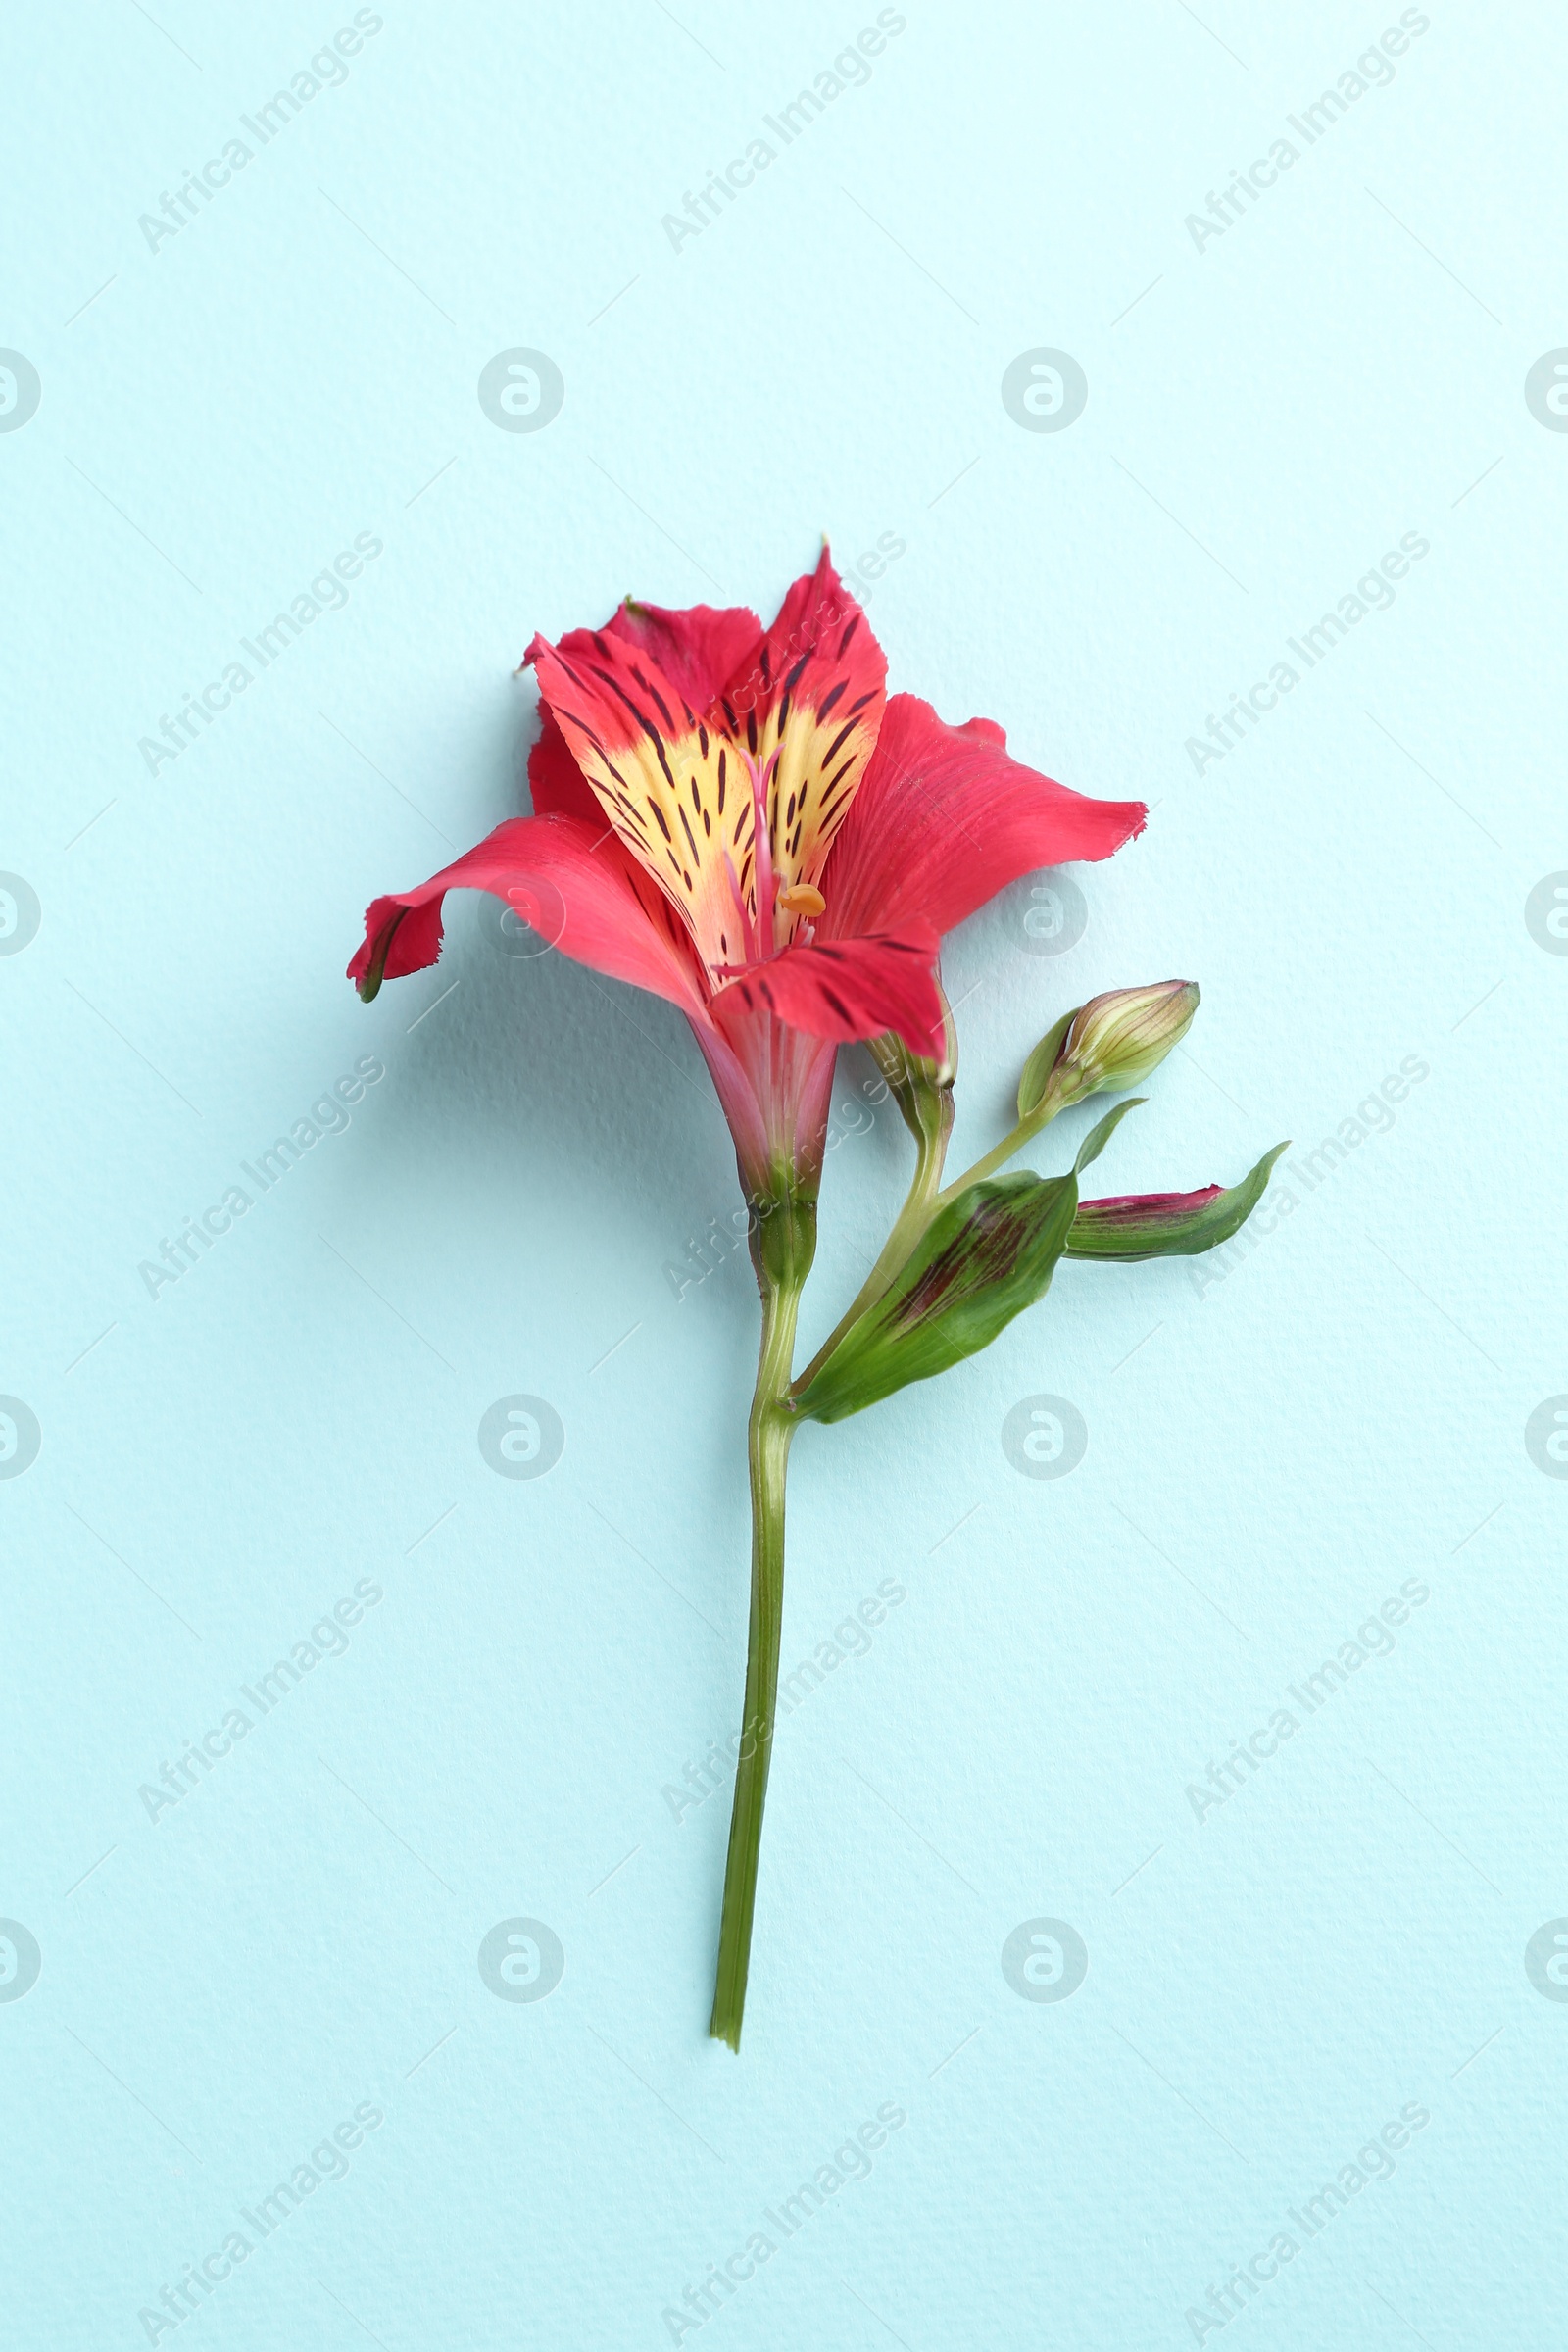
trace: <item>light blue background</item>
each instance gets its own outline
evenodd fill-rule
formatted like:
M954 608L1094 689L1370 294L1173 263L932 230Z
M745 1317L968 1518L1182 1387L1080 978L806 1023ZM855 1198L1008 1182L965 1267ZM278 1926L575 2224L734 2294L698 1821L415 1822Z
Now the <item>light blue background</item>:
M1283 2347L1556 2346L1568 2322L1556 2256L1568 2015L1526 1980L1525 1941L1568 1907L1561 1741L1564 1485L1529 1458L1526 1418L1564 1388L1561 1065L1567 965L1526 930L1526 895L1568 861L1560 731L1565 438L1527 411L1526 370L1564 342L1561 15L1435 4L1410 51L1229 232L1198 251L1184 221L1398 19L1396 8L931 8L714 221L675 252L661 220L875 18L872 8L388 6L352 67L157 252L137 225L353 13L102 0L13 23L3 341L39 370L39 412L0 443L9 716L0 860L39 894L38 936L1 965L10 1139L2 1388L38 1415L39 1457L1 1490L8 1806L0 1910L38 1937L42 1977L0 2014L8 2341L42 2348L144 2343L139 2317L363 2101L385 2123L185 2324L217 2347L664 2345L664 2313L886 2101L908 2122L688 2343L1158 2348L1408 2101L1432 2123L1247 2309L1251 2338ZM906 543L868 600L895 685L1004 722L1017 753L1083 791L1154 804L1147 836L1109 866L1078 869L1090 924L1067 955L1026 953L1024 884L951 940L944 967L963 1037L956 1169L995 1140L1024 1053L1060 1010L1103 986L1190 974L1203 1011L1097 1172L1110 1191L1232 1181L1279 1137L1311 1149L1409 1055L1431 1076L1249 1255L1105 1271L1078 1264L981 1359L795 1448L785 1668L889 1576L908 1597L780 1729L742 2057L707 2041L728 1792L674 1817L662 1790L738 1721L746 1628L745 1422L758 1306L743 1255L677 1296L665 1268L739 1198L725 1128L679 1016L560 959L498 954L478 901L454 901L443 963L360 1006L342 974L371 894L413 884L520 806L534 689L512 673L530 635L602 619L621 593L772 607L827 530L846 570L885 533ZM906 1138L888 1109L830 1152L805 1337L814 1347L873 1255L906 1178ZM150 1298L136 1268L367 1054L386 1078L179 1282ZM385 1599L194 1792L151 1821L136 1792L363 1578ZM332 611L156 777L137 746L361 532L385 548ZM1241 745L1199 776L1184 746L1409 531L1431 554ZM1199 1820L1185 1791L1411 1577L1432 1598L1242 1790ZM475 1444L485 1408L514 1391L552 1401L567 1445L545 1479L497 1478ZM475 1968L485 1932L514 1914L550 1923L567 1962L547 2001L498 2001ZM1091 395L1070 430L1022 432L998 393L1007 363L1037 345L1076 356ZM554 357L566 401L545 431L501 433L477 405L479 370L513 345ZM1076 1402L1090 1449L1064 1480L1020 1478L999 1442L1010 1407L1042 1391ZM1004 1939L1040 1915L1074 1924L1091 1963L1071 2000L1026 2003L1001 1974Z

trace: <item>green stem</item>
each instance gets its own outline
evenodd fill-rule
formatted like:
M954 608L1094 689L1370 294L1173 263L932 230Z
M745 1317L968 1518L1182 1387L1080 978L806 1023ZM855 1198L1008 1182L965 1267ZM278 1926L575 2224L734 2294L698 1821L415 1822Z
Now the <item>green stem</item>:
M785 1200L774 1205L753 1251L762 1295L762 1330L758 1378L749 1423L749 1460L753 1526L751 1610L744 1710L725 1879L715 1990L710 2035L739 2050L751 1946L762 1821L775 1714L781 1633L785 1545L785 1490L789 1446L797 1422L787 1400L800 1297L814 1245L814 1204Z
M804 1391L854 1322L880 1298L917 1242L942 1196L938 1192L951 1123L951 1106L937 1123L917 1130L917 1163L910 1190L872 1269L851 1304L793 1386L794 1394Z
M983 1180L1007 1161L1054 1116L1056 1105L1048 1111L1033 1113L1018 1122L1003 1141L944 1189L932 1202L933 1210L944 1206L968 1187Z

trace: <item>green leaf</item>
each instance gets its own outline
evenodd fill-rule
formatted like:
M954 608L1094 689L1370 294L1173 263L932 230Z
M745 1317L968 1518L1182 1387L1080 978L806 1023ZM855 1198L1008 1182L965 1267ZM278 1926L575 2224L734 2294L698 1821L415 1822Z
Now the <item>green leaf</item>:
M1089 1132L1081 1145L1074 1163L1074 1176L1080 1174L1099 1157L1122 1118L1145 1102L1146 1098L1133 1097L1102 1116Z
M1199 1254L1233 1237L1262 1199L1275 1163L1289 1147L1288 1141L1267 1152L1241 1184L1228 1189L1213 1185L1192 1193L1127 1197L1083 1202L1075 1215L1065 1252L1071 1258L1128 1262L1174 1254Z
M1014 1316L1045 1295L1067 1241L1077 1206L1076 1176L1050 1178L1017 1174L976 1183L936 1216L888 1290L852 1327L793 1404L802 1415L823 1421L838 1420L919 1379L930 1378L986 1347Z

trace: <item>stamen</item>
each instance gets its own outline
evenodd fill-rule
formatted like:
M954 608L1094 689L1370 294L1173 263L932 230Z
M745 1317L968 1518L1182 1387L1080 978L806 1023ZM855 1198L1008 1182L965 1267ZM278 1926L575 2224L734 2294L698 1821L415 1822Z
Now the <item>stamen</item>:
M796 882L778 893L777 905L781 910L792 915L802 915L813 918L825 913L826 900L815 887L802 882Z
M768 959L777 952L774 925L775 883L767 809L767 788L778 759L777 751L768 760L765 774L760 774L754 759L748 754L743 754L753 792L756 908L755 955L758 961Z
M734 861L727 846L723 852L723 864L740 923L740 937L743 950L749 949L753 938L754 928Z

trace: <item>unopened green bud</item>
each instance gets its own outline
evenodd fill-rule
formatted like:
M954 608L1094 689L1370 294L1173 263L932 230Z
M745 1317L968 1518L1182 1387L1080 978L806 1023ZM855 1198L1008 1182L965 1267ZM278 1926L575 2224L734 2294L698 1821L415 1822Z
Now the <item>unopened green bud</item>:
M915 1056L897 1034L891 1031L867 1041L870 1053L913 1136L923 1144L945 1143L954 1121L953 1091L957 1065L957 1035L953 1013L938 975L936 983L942 1006L944 1028L943 1049L939 1058Z
M939 976L935 975L937 991L941 1003L944 1026L943 1049L939 1058L923 1058L913 1054L897 1033L889 1031L867 1041L868 1048L885 1081L896 1090L912 1082L950 1091L955 1082L957 1064L957 1038L954 1016Z
M1023 1117L1042 1112L1049 1117L1095 1092L1122 1090L1141 1084L1184 1036L1198 1008L1200 994L1196 984L1174 980L1164 983L1107 992L1088 1002L1052 1031L1030 1058L1020 1086L1019 1108Z

